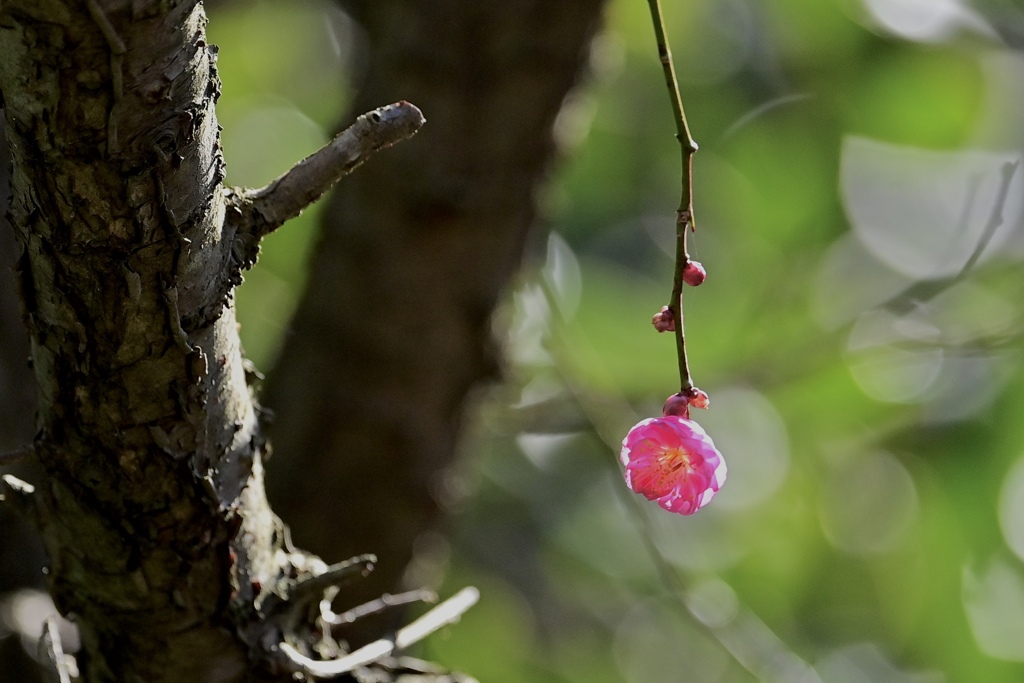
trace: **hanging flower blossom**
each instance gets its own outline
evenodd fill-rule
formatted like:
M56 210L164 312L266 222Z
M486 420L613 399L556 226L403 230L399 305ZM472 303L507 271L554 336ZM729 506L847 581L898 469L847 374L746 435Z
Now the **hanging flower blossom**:
M725 462L710 438L698 423L675 415L644 419L632 428L623 441L620 457L625 467L625 480L630 489L656 502L664 509L685 515L692 514L709 503L724 483L727 471Z

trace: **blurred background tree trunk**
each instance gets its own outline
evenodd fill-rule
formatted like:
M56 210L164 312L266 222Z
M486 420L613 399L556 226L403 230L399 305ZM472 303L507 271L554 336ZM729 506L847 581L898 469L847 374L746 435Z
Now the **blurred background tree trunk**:
M472 0L353 2L347 6L369 35L370 56L353 111L404 98L417 103L429 122L415 139L372 161L338 188L327 208L306 289L280 357L268 381L266 402L277 416L270 430L275 456L269 465L268 490L274 507L292 527L296 542L331 561L369 551L381 557L375 573L346 596L364 600L398 588L420 537L441 524L446 471L456 456L460 426L475 389L498 376L500 361L492 336L491 319L496 303L516 271L538 214L537 194L557 153L551 129L564 99L580 78L601 13L602 0L478 2Z

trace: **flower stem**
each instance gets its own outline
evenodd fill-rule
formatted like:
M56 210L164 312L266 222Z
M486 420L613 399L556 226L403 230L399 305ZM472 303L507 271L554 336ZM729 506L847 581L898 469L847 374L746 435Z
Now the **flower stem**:
M680 205L676 213L676 228L677 238L675 272L671 300L669 306L675 321L675 332L680 378L680 391L684 393L693 386L686 355L682 298L683 290L682 272L689 258L687 247L687 233L695 229L692 195L692 157L698 148L690 132L683 108L671 55L668 44L659 0L648 0L661 63L672 106L677 131L676 136L681 146L682 170Z

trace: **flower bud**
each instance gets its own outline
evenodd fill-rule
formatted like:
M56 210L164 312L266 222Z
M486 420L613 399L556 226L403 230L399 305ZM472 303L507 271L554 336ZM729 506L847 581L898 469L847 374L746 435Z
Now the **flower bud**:
M663 306L659 312L652 317L652 324L658 332L675 331L675 323L673 315L668 306Z
M674 416L689 419L689 408L690 398L684 394L678 393L669 397L665 403L663 409L663 416Z
M700 262L696 261L687 260L682 272L683 281L687 284L694 287L698 286L704 282L707 275L706 271Z
M696 387L691 387L688 391L688 401L690 405L700 409L707 409L709 406L709 397L706 392Z

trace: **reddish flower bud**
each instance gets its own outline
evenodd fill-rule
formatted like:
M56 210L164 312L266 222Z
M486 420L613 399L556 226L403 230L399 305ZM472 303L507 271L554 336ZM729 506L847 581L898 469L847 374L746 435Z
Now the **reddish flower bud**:
M689 408L690 398L680 392L669 397L665 403L663 409L663 415L667 417L672 416L689 419Z
M700 262L688 260L683 268L682 275L683 281L687 284L694 287L698 286L704 282L707 275L706 271Z
M691 387L688 391L688 400L689 404L697 408L706 409L709 407L709 397L706 392L696 387Z
M675 331L675 323L673 315L668 306L663 306L659 312L652 317L652 324L658 332Z

